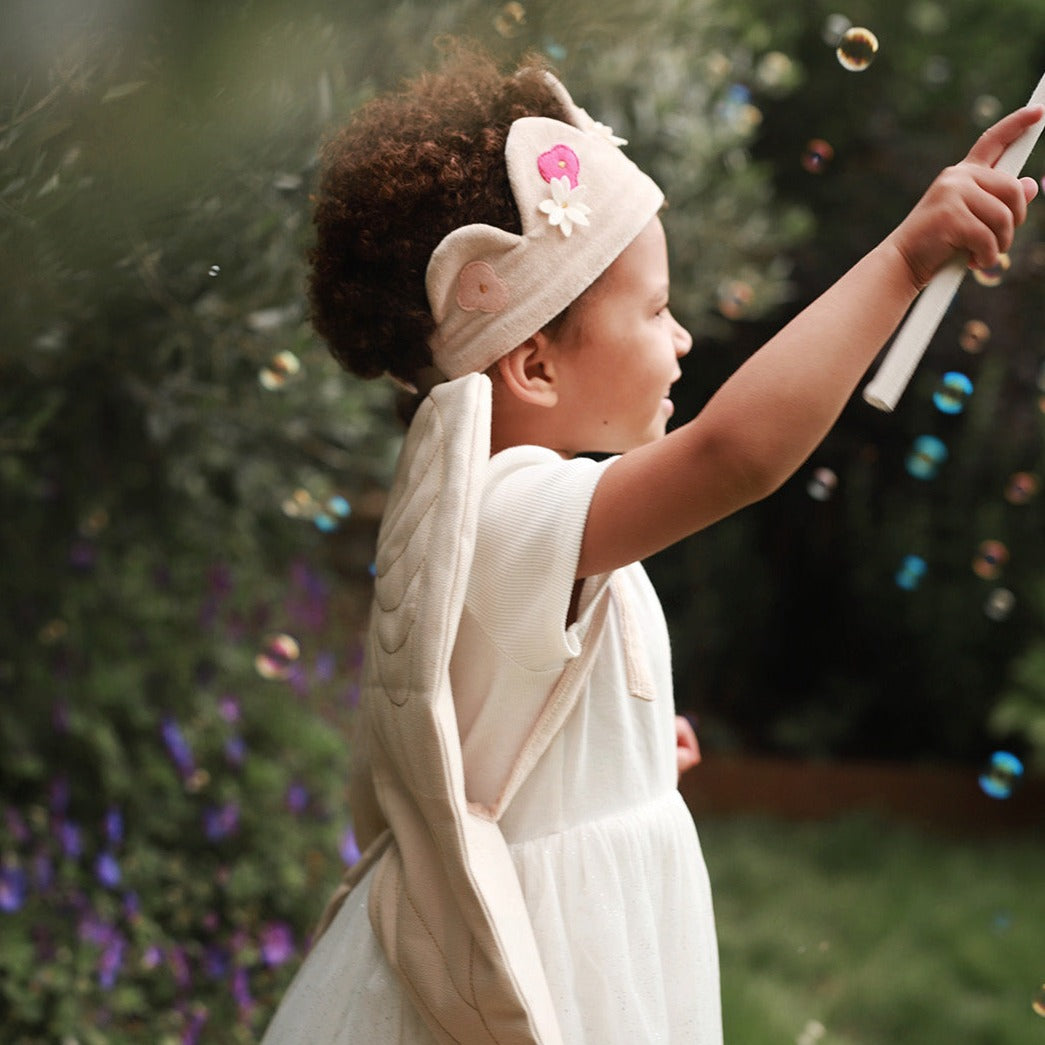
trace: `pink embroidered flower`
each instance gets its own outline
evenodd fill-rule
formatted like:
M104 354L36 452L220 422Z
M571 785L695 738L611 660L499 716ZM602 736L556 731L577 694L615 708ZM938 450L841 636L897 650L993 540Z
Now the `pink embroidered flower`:
M456 300L459 307L466 312L479 311L486 313L495 313L500 311L508 304L508 289L491 265L483 261L474 261L464 266L459 273Z
M559 228L563 235L568 238L572 232L574 224L586 226L590 225L587 216L590 212L590 207L572 198L572 193L578 190L571 188L567 175L552 179L550 183L552 197L541 202L538 207L541 212L546 214L550 225Z
M563 144L557 144L539 156L537 162L539 171L546 182L552 183L555 178L567 177L570 188L576 188L578 184L580 163L576 153L569 147Z

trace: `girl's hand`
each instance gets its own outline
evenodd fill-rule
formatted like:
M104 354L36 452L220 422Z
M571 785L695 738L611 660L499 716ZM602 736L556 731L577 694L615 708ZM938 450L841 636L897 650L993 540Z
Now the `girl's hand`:
M697 765L701 760L699 745L694 729L689 720L684 716L676 715L676 745L678 776Z
M992 169L1008 145L1045 115L1045 106L1024 107L1005 117L983 133L963 161L946 169L936 178L917 205L888 239L904 258L916 289L924 287L936 272L960 252L969 255L970 267L989 268L997 263L999 254L1008 251L1012 244L1015 230L1026 218L1027 206L1037 193L1038 185L1032 177L1016 178Z

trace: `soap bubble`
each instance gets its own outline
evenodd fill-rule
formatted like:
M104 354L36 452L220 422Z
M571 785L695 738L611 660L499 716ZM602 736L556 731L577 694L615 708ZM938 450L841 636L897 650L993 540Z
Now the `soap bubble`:
M1008 588L995 588L989 594L984 605L984 613L991 621L1002 622L1008 619L1015 608L1016 602L1015 596Z
M1039 488L1039 480L1034 474L1026 472L1017 472L1010 477L1007 483L1004 496L1007 501L1014 505L1025 505L1035 496Z
M754 290L749 284L741 280L732 279L721 282L717 292L718 307L721 314L729 319L738 319L744 316L754 297Z
M836 51L837 57L840 63L846 70L856 72L862 71L868 68L874 59L879 47L878 39L869 29L861 27L854 27L847 30L840 39Z
M1004 751L996 751L990 757L987 765L978 778L981 790L989 797L997 799L1008 799L1020 781L1024 771L1022 763L1014 754Z
M991 332L989 326L983 321L973 319L965 323L959 336L959 344L962 349L970 354L977 354L982 352L990 337Z
M318 506L312 496L307 490L300 488L282 502L282 509L285 515L291 518L313 518L318 510Z
M1000 253L995 264L986 268L974 268L972 272L974 279L981 285L985 287L997 287L1003 282L1005 274L1011 267L1011 259L1007 253Z
M1045 1017L1045 984L1043 984L1032 1001L1032 1010L1039 1016Z
M1001 541L991 539L983 541L979 546L972 563L973 572L982 579L989 580L997 579L1009 558L1009 552L1007 548Z
M322 532L335 532L340 526L341 522L351 514L351 508L349 502L341 495L333 495L326 501L313 518L314 525Z
M822 139L811 139L806 146L801 159L802 166L808 173L819 174L824 171L834 156L834 149L829 143Z
M919 586L927 571L927 564L922 557L915 555L907 555L903 559L894 579L896 584L904 590L913 591Z
M288 678L300 654L300 646L294 638L286 634L274 634L267 637L261 651L256 655L254 663L257 671L263 678L280 680Z
M290 379L300 372L301 365L296 355L287 349L276 354L264 368L260 371L258 376L259 382L265 390L274 391L282 389Z
M940 466L948 459L948 452L944 443L935 436L923 435L915 439L910 452L906 460L906 469L910 475L918 479L927 480L935 478Z
M973 383L966 375L955 371L944 374L933 396L933 403L940 412L950 415L956 415L962 413L973 390Z
M494 20L494 26L496 30L502 37L509 38L516 36L525 22L525 9L523 4L518 2L511 2L505 4Z
M996 96L985 94L977 97L974 101L972 107L972 119L975 124L985 128L996 122L1002 112L1002 103Z
M828 46L836 48L847 31L852 28L852 23L844 14L836 13L827 16L821 30L821 37Z
M216 264L212 264L208 270L208 275L211 277L215 277L219 275L221 271L220 265Z
M759 85L770 91L783 88L794 82L795 78L794 62L789 56L780 51L771 51L762 56L755 70L755 76Z
M815 500L823 502L829 500L836 489L838 481L837 476L830 468L817 468L813 473L806 487L808 495Z

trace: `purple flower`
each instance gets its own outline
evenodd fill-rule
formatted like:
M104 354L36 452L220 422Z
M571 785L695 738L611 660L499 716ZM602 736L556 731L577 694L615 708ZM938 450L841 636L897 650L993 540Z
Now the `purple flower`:
M203 970L208 977L213 980L222 980L228 972L229 964L229 956L225 949L215 944L206 948L203 955Z
M163 952L162 948L155 944L150 944L145 949L142 955L141 962L142 967L147 970L155 969L163 960Z
M69 821L62 821L57 826L56 831L63 854L70 859L76 859L81 855L82 845L79 826Z
M123 904L124 914L128 921L133 922L140 916L141 908L140 899L137 893L133 891L129 891L124 896Z
M102 919L92 910L88 909L81 916L78 926L78 933L81 940L104 947L112 940L115 934L115 930L112 925Z
M339 849L341 857L346 866L350 867L359 861L361 854L353 830L349 826L342 836Z
M204 832L208 840L213 842L220 841L237 832L239 824L239 805L234 802L228 802L220 807L210 807L204 811L203 818Z
M249 977L246 969L241 967L236 969L232 981L232 990L233 996L242 1014L248 1013L254 1003L249 988Z
M99 985L107 991L113 987L123 963L123 958L126 942L121 934L114 933L105 945L99 958L98 971Z
M12 913L20 909L23 905L25 900L27 883L25 873L17 866L6 866L0 869L0 911Z
M119 809L115 807L110 807L105 816L104 823L104 833L109 842L114 845L118 845L123 841L124 827L123 816Z
M97 857L95 863L95 872L98 879L105 887L112 889L118 885L122 877L119 865L115 857L111 852L103 851Z
M182 776L187 777L193 773L195 766L193 755L190 747L176 721L170 716L164 716L161 725L161 734L168 752Z
M287 790L285 799L287 807L292 814L299 815L304 812L307 807L309 799L308 792L304 785L299 782L295 782L290 784Z
M187 1019L181 1038L182 1045L196 1045L202 1030L208 1018L209 1012L205 1006L197 1003L193 1008Z
M53 864L49 854L45 850L41 850L34 855L32 864L33 872L33 878L36 889L41 892L45 892L50 888L54 877Z
M179 946L171 947L168 959L168 963L172 971L176 984L181 991L187 990L191 983L191 974L188 961L183 948Z
M218 706L219 713L223 720L231 724L238 722L241 716L241 709L237 698L232 694L225 694L219 699Z
M328 682L332 680L334 676L336 668L336 657L331 651L322 651L317 654L314 669L316 679L321 682Z
M226 760L231 766L238 768L243 764L246 753L246 744L242 737L238 736L232 736L226 740L224 748Z
M293 935L290 928L286 923L274 922L263 927L260 933L260 948L263 961L268 965L275 966L282 964L294 955Z

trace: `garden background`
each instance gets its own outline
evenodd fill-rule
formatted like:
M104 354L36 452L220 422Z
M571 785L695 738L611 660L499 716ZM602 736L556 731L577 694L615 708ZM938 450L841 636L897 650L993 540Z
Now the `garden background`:
M579 0L563 3L198 0L4 0L0 53L0 806L0 1024L3 1042L253 1041L294 970L324 897L356 852L343 793L375 529L400 438L391 386L342 376L309 329L302 287L317 143L364 99L437 60L445 34L473 36L507 61L530 49L546 54L583 105L629 140L628 152L667 189L675 312L697 337L676 394L676 418L688 419L747 355L895 225L942 166L960 159L986 124L1024 101L1045 68L1045 10L1037 0L957 1ZM1045 763L1045 332L1045 204L1036 203L999 278L966 281L898 410L885 416L855 398L811 462L777 494L649 562L672 627L678 705L698 720L706 762L744 754L838 763L853 759L957 768L974 781L992 751L1012 751L1034 776ZM720 909L728 1041L1026 1041L1045 1029L1029 1002L1045 974L1034 882L1042 857L1041 832L992 843L911 837L879 821L833 824L814 837L743 818L701 825ZM868 69L847 71L835 56L840 16L876 32L881 47ZM916 927L854 999L874 930L893 921ZM943 373L967 374L974 393L933 404ZM953 959L950 978L924 982L907 970ZM951 919L926 919L952 885ZM1026 173L1045 169L1039 149Z

